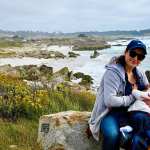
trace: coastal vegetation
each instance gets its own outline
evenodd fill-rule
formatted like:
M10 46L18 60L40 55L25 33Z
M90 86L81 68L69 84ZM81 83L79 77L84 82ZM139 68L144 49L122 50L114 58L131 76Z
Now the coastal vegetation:
M3 38L1 38L0 41L0 48L4 48L13 47L22 47L23 45L22 41L18 40L10 40Z
M30 150L32 149L41 150L40 144L39 146L36 141L37 140L38 120L41 115L54 113L68 110L91 111L94 103L95 98L95 94L85 90L75 90L71 88L65 84L61 83L57 84L55 88L53 86L48 88L48 83L41 87L36 86L37 81L41 79L36 77L39 72L38 77L44 76L51 81L47 73L51 71L50 76L57 77L64 75L64 77L68 76L68 68L64 68L54 74L52 68L44 67L46 66L37 67L33 65L29 66L24 66L14 68L20 70L21 76L14 75L8 73L10 68L7 65L6 70L3 68L6 72L4 73L0 72L0 128L2 129L0 132L0 149L4 149L8 150L12 149L19 150ZM32 80L35 86L28 85L24 79L28 80ZM69 78L63 78L67 81L69 81Z
M58 88L55 89L43 87L43 88L34 89L25 82L15 77L11 77L10 75L0 74L0 95L1 93L0 100L0 117L6 119L13 121L15 121L19 118L38 119L38 117L44 114L54 113L56 112L68 110L72 109L73 110L87 110L87 111L91 110L93 102L94 102L95 95L90 92L86 91L78 92L71 90L63 84L58 84Z
M73 49L75 51L86 51L97 50L101 50L106 48L110 48L110 45L85 45L87 46L82 45L78 46L80 45L76 46L74 46Z
M27 40L22 38L17 37L17 38L12 37L6 38L0 38L0 57L26 57L45 58L45 59L52 58L65 58L66 56L63 52L52 49L49 50L50 47L55 45L62 46L69 46L71 51L68 52L68 56L71 57L76 57L80 55L73 52L74 51L79 51L100 50L111 47L108 45L105 39L98 37L100 38L90 37L84 37L80 36L82 37L78 37L64 38L65 37L59 38L53 38L40 39L34 40L36 39L31 39Z
M7 51L0 49L0 58L11 57L12 57L16 56L16 52L12 51Z
M81 82L78 83L81 85L83 85L90 88L90 86L93 82L93 78L92 77L81 72L78 72L73 74L77 79L79 79L81 78Z
M38 121L34 120L25 119L21 118L22 119L19 119L15 122L13 122L5 120L0 119L0 129L1 127L0 134L0 150L42 150L41 146L35 141L37 141L38 125Z

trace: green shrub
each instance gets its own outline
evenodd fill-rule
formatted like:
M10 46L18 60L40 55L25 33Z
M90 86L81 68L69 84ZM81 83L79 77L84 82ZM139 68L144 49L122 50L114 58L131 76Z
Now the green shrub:
M3 74L0 74L0 94L1 92L0 101L0 117L2 118L6 118L15 121L19 118L23 118L21 117L32 119L38 119L40 115L52 113L69 110L77 110L90 111L92 108L94 103L95 97L95 95L85 91L83 92L76 92L71 90L70 88L63 85L57 90L47 88L43 89L33 89L26 84L26 83L21 80L14 77L7 76Z
M16 41L12 41L1 39L0 40L0 48L14 47L21 47L23 45L21 41L17 40Z

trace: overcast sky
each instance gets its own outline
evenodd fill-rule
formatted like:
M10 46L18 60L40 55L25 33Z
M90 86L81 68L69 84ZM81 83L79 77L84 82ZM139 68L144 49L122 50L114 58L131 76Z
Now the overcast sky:
M7 30L25 30L42 31L53 32L60 31L65 32L88 31L96 31L119 30L138 30L143 29L150 28L150 0L0 0L0 29Z

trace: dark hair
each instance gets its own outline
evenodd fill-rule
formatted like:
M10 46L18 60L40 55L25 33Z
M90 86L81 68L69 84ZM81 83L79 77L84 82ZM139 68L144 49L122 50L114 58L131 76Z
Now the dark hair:
M124 68L126 64L125 59L125 55L121 55L116 59L116 63L121 64ZM128 50L129 51L126 47L125 52L125 54Z
M124 68L126 63L125 61L125 57L126 56L122 55L120 56L116 59L116 63L119 64L121 64Z
M125 55L121 55L116 59L116 63L120 64L125 68L126 63L125 60ZM136 72L136 68L133 69L135 80L136 78L136 82L138 82L140 78L138 75L137 70ZM127 48L126 51L128 51Z

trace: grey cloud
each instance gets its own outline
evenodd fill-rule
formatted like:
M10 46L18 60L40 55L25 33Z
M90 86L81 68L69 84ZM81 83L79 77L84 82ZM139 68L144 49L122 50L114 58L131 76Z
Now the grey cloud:
M81 31L98 30L103 31L101 30L129 29L148 28L150 23L148 17L149 19L150 12L148 8L150 5L150 0L133 0L135 1L127 0L125 1L115 0L104 1L102 0L46 0L40 1L42 0L12 0L14 1L6 0L0 0L0 12L1 10L0 17L1 20L0 25L0 29L17 30L36 30L47 31L51 32L61 30L59 31L68 32Z

